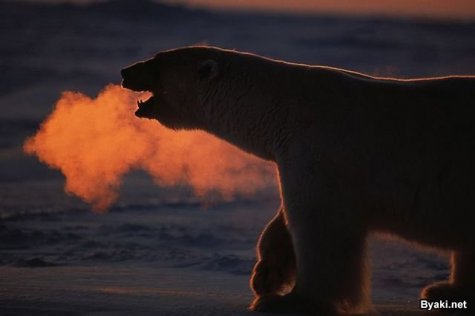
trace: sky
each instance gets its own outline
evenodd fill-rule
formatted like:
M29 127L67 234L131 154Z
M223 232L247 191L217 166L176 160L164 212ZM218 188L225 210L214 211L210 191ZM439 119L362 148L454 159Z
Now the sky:
M446 18L475 19L475 0L296 0L292 1L284 0L175 0L172 2L181 3L185 3L194 6L202 6L218 8L235 9L255 9L264 11L269 10L300 12L332 13L345 14L368 15L424 16L433 17Z
M165 0L166 2L186 4L195 7L201 7L217 9L231 9L269 11L317 13L329 13L359 15L412 16L420 16L436 18L463 19L475 19L475 0L295 0L291 1L287 0ZM35 2L45 2L52 3L63 2L86 3L99 0L35 0Z

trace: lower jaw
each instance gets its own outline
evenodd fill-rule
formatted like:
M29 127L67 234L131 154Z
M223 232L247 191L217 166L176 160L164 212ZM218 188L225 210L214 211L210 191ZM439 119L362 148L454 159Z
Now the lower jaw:
M153 110L155 106L155 101L154 96L151 96L151 97L141 104L139 103L138 109L136 110L135 114L137 117L144 118L153 118L152 115L154 111Z
M140 118L153 118L152 115L151 111L146 109L146 108L143 107L136 110L135 115L136 116Z

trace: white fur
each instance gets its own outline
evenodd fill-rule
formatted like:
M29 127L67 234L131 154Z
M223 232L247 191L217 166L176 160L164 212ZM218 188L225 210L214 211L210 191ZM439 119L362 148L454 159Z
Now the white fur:
M167 91L165 95L157 97L156 106L164 112L173 109L174 117L157 115L152 108L149 115L174 128L198 128L206 130L264 159L275 161L279 170L283 208L263 232L258 245L258 260L251 283L257 296L252 306L254 310L282 312L305 311L348 312L363 312L369 308L369 278L366 265L366 236L372 231L391 233L409 240L454 252L452 276L448 282L426 288L422 295L430 298L449 297L475 299L475 185L475 77L453 77L406 80L376 78L340 69L287 63L238 52L205 47L192 47L160 53L144 65L160 76L157 90ZM204 61L209 64L213 60L212 76L194 74Z

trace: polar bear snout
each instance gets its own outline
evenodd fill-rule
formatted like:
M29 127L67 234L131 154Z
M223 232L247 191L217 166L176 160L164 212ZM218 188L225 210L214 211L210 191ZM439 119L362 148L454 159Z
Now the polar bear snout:
M145 62L139 62L121 70L122 82L122 87L135 91L151 91L153 88L153 84L156 80L155 75L151 70L149 65Z

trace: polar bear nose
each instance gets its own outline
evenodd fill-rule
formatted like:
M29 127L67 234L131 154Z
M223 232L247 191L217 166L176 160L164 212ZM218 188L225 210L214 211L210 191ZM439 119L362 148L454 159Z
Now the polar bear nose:
M128 69L129 68L124 68L120 71L122 78L123 79L121 84L123 88L128 88L128 84L127 84L126 80Z
M153 86L155 81L154 74L149 64L143 62L139 62L121 69L121 74L123 79L122 83L122 87L130 89L136 91L142 91L151 90Z
M126 67L128 68L124 68L120 71L122 78L125 78L127 73L130 68L131 67Z

